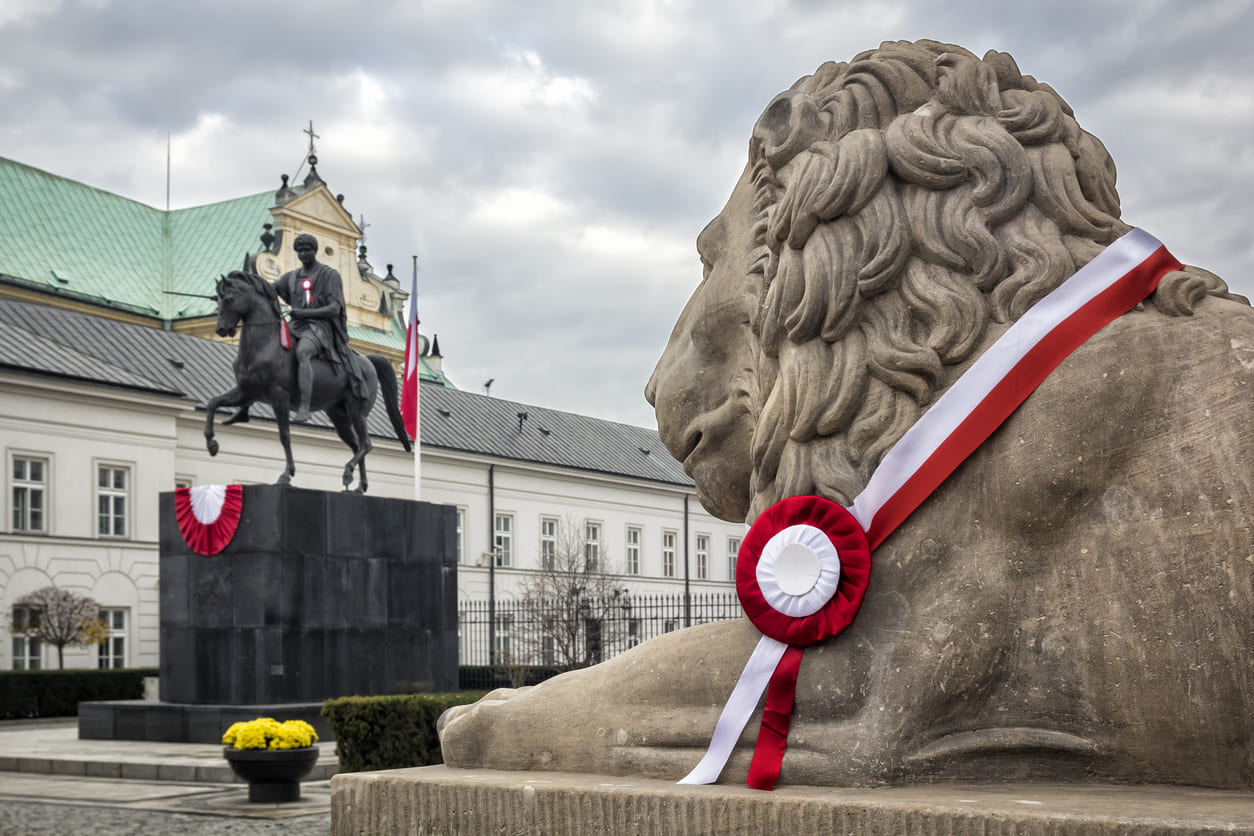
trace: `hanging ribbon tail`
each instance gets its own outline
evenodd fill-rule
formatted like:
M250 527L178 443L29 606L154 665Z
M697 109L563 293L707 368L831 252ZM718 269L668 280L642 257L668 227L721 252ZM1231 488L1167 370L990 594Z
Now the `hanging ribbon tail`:
M754 754L749 770L747 783L751 788L767 791L772 789L778 780L786 747L793 709L800 664L805 649L797 646L788 646L769 681L763 716Z
M290 330L287 322L285 319L279 318L280 328L280 343L283 348L290 350L291 348L291 343Z
M706 753L694 769L677 783L682 784L711 784L717 780L757 705L781 659L789 649L789 645L764 635L753 651L718 720Z

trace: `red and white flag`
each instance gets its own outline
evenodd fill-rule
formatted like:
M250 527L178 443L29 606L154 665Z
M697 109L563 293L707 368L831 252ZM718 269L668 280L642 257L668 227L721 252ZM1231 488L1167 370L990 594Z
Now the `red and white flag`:
M419 322L417 314L417 266L415 261L409 301L407 336L400 408L407 434L411 440L418 441L419 390L419 375L418 371L420 362L419 335Z

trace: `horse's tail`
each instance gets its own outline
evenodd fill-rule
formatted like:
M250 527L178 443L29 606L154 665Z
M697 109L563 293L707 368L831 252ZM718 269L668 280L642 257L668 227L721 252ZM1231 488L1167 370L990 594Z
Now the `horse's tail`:
M407 452L412 450L411 443L404 425L404 421L399 407L397 380L391 364L385 357L375 354L365 355L374 367L377 375L387 412L395 433Z

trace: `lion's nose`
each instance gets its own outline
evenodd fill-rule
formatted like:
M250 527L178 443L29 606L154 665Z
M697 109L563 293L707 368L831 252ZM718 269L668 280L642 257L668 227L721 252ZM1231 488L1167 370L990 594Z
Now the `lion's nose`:
M644 391L645 398L650 405L656 407L656 400L659 374L659 370L662 364L660 359L657 367L656 367L646 385Z

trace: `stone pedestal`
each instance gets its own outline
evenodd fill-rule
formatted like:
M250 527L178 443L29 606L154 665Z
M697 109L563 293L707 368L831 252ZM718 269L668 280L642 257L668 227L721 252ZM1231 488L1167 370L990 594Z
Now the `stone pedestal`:
M741 786L680 786L670 782L588 775L460 770L439 766L369 773L340 774L332 778L332 836L431 834L475 836L522 833L616 836L678 836L786 834L790 836L890 836L894 834L965 836L1000 834L1067 836L1174 836L1254 832L1254 796L1240 792L1161 786L1136 787L1080 784L934 785L863 789L784 787L764 793Z
M458 689L455 508L427 503L280 487L245 485L238 533L221 553L209 557L190 551L178 529L172 492L160 496L160 703L86 703L80 736L170 740L183 728L199 740L229 717L288 705L302 717L329 697L394 693L420 682L426 690L451 691Z

